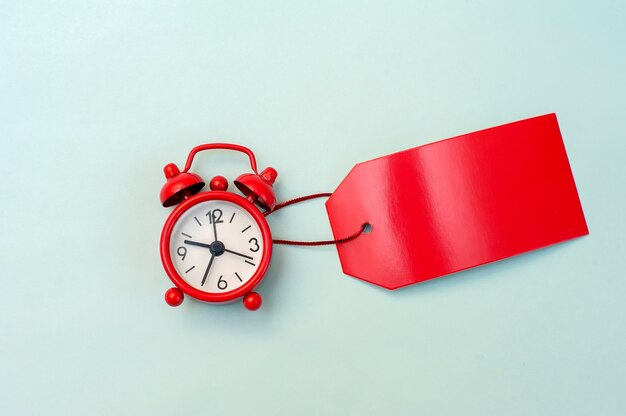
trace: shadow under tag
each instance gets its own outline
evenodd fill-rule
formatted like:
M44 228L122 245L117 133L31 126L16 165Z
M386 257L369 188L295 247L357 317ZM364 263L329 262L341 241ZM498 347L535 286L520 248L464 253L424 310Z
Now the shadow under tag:
M388 289L395 289L589 234L555 114L548 114L443 140L365 162L356 165L325 203L335 239L349 235L367 222L372 231L337 247L344 273Z

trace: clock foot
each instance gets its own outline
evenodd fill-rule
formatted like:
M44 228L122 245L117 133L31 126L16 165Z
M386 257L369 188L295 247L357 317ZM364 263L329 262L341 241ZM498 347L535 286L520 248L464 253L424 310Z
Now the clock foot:
M255 292L251 292L246 295L245 295L243 299L243 303L245 308L251 311L255 311L259 309L261 307L262 303L262 299L260 295Z
M183 303L184 298L184 295L182 291L175 287L167 290L165 294L165 300L167 304L173 307L176 307Z

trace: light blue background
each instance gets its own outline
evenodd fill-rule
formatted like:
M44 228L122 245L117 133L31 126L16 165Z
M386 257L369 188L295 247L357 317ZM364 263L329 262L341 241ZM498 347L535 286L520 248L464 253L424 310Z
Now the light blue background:
M5 415L219 415L423 414L434 415L618 415L626 413L626 304L625 187L626 6L624 1L540 1L222 2L93 1L37 2L4 0L0 5L0 248L2 287L0 306L0 414ZM176 310L163 303L163 292L171 286L162 269L157 248L160 231L168 212L157 201L165 162L183 163L191 146L208 141L234 141L254 148L261 166L273 165L280 173L276 189L279 199L333 189L355 163L424 143L548 112L557 113L591 233L588 237L391 293L342 275L335 248L276 247L272 267L260 290L266 301L259 313L246 312L239 304L216 306L187 301ZM276 237L325 239L331 235L322 200L276 213L270 221ZM245 158L225 153L201 156L194 167L205 179L220 173L232 178L247 169Z

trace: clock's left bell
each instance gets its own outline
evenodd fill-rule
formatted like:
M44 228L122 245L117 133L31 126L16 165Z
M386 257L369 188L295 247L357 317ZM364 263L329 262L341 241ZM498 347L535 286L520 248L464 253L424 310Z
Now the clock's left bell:
M205 184L203 180L199 175L188 172L180 172L178 168L175 164L171 163L165 166L163 170L167 181L163 186L160 193L160 201L164 207L169 207L178 204L190 196L196 194L203 188Z

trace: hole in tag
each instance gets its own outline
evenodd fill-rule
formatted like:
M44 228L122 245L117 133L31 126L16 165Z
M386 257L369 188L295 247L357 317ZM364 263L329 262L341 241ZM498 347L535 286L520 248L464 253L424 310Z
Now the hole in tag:
M363 232L364 234L368 234L372 232L373 230L372 224L366 223L364 224L363 225Z

